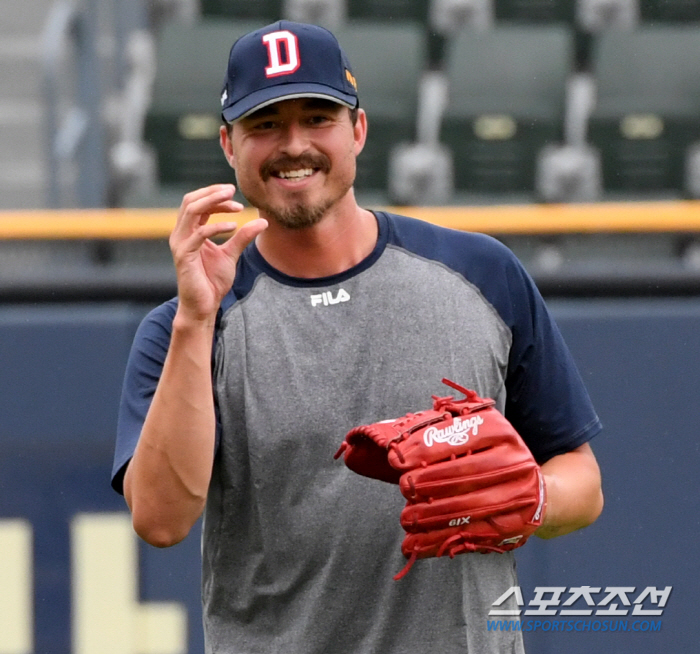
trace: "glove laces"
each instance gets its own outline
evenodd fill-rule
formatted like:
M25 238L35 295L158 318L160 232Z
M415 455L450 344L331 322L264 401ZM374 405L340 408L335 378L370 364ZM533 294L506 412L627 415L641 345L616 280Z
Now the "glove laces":
M470 535L466 532L459 532L448 538L445 541L438 550L435 556L437 558L447 555L451 558L463 552L470 552L489 553L494 552L498 553L503 551L497 547L486 544L476 544L467 540ZM405 577L419 557L422 548L415 546L406 564L401 571L392 578L397 581Z

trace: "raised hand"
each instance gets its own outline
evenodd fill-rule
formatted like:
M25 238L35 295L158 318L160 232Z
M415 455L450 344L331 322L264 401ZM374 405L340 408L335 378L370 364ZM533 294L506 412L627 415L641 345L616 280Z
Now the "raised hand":
M179 303L178 312L183 316L196 320L210 320L216 313L223 297L230 289L234 281L237 261L245 247L261 232L267 227L267 221L260 219L253 220L238 229L235 222L209 223L210 215L217 213L239 213L244 206L233 200L234 186L230 184L218 184L199 189L185 195L180 208L176 224L170 236L169 242L176 269ZM232 232L234 233L221 244L214 243L210 238Z

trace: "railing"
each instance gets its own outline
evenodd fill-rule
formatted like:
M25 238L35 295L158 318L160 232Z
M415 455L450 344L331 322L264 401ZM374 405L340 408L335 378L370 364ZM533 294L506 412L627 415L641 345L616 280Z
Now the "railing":
M545 296L553 297L700 296L700 201L657 202L459 207L394 207L389 210L459 230L483 232L500 239L516 253ZM0 212L0 301L138 300L151 302L166 299L176 292L174 270L166 241L177 215L177 208L161 209L133 209ZM247 209L236 218L240 225L256 216L253 209ZM215 216L212 220L229 219Z
M154 183L155 173L152 155L143 142L142 133L155 72L155 51L151 23L144 0L56 0L48 15L43 36L43 83L48 169L47 205L53 208L119 206L123 195L130 185ZM164 0L150 5L166 4Z
M61 0L54 4L49 14L44 34L43 85L49 163L48 205L54 207L61 207L76 201L79 206L105 206L106 194L106 165L103 128L100 115L101 101L101 84L97 51L97 0ZM65 198L67 186L74 187L75 198ZM75 76L75 88L71 79ZM76 53L71 56L71 47Z

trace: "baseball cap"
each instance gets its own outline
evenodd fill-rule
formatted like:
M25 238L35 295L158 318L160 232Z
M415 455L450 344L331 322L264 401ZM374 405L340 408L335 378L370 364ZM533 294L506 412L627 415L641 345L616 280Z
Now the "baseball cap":
M358 104L357 86L348 60L334 35L326 29L319 26L282 20L240 37L231 48L221 101L223 119L232 122L268 105L281 100L305 97L315 97L327 99L354 109Z

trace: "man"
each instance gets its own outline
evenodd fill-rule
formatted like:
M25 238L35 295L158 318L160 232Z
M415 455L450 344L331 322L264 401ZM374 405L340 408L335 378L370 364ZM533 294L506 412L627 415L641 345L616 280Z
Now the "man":
M421 560L400 583L391 579L405 562L399 550L403 535L398 519L404 501L395 486L356 475L332 457L349 428L425 408L432 394L444 394L443 376L495 399L543 467L548 506L538 536L553 537L589 525L603 508L599 470L588 442L601 428L569 353L530 278L509 250L487 236L447 230L414 220L359 207L353 193L355 163L367 136L368 118L358 104L354 75L334 36L322 28L282 21L242 37L232 46L223 96L222 147L244 195L260 214L219 245L209 239L235 230L234 223L209 224L210 214L239 212L232 185L214 185L185 195L170 241L177 273L178 297L151 312L138 330L125 378L112 485L126 497L137 533L150 544L165 547L181 541L203 512L203 603L207 653L384 653L389 654L521 652L522 640L518 633L487 632L485 619L492 602L516 583L512 554L470 554Z

